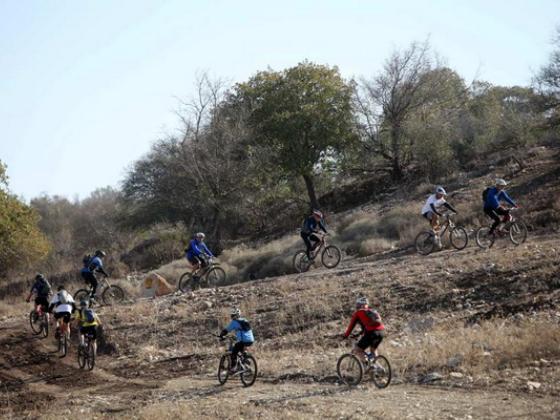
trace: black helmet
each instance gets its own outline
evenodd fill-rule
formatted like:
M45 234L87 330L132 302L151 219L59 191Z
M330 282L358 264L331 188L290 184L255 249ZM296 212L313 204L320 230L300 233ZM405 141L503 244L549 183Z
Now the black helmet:
M100 250L96 250L95 252L95 256L105 257L106 255L106 253L104 251Z
M35 280L45 280L45 276L44 278L43 274L39 273L37 275L36 273Z

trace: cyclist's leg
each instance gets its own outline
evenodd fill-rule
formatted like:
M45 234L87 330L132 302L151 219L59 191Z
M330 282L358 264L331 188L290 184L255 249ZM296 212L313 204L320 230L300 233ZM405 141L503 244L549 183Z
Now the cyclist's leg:
M360 360L366 359L365 358L365 350L369 347L371 346L371 338L369 333L365 332L360 339L355 345L352 351L355 354L361 358Z
M237 361L237 357L239 353L243 351L245 346L243 342L239 341L234 344L234 345L232 349L231 356L231 363L230 367L232 371L233 370L236 369Z
M98 285L98 281L96 277L92 272L91 274L90 283L92 287L91 296L93 298L95 298Z
M434 234L438 234L439 232L439 219L438 215L433 212L429 212L428 214L430 218L430 224Z
M372 333L373 339L372 338L371 348L372 354L376 357L378 356L378 352L377 350L379 346L383 340L384 336L384 332L382 331L375 331Z
M316 233L312 233L309 237L310 241L312 241L311 249L312 251L316 249L320 243L321 239L320 238Z
M302 232L301 231L301 236L306 246L306 252L308 257L310 257L310 253L312 246L309 236L310 236L309 234Z
M503 216L502 222L505 223L510 221L510 211L507 209L502 207L498 207L496 210L496 213L501 216Z
M71 315L69 312L65 312L63 317L62 318L62 325L63 333L67 335L69 338L70 332L70 323Z
M493 220L493 223L489 231L489 234L493 234L495 230L498 226L500 223L500 218L495 209L488 208L484 208L484 212Z

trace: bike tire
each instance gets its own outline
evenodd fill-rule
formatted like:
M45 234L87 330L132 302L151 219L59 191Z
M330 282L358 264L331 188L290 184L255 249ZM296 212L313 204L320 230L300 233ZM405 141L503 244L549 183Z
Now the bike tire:
M74 295L74 299L76 302L80 302L82 300L90 300L90 291L86 289L79 289Z
M333 245L328 245L323 251L321 255L321 260L323 265L327 268L331 269L336 267L340 263L342 256L341 250L337 246Z
M305 250L301 250L295 253L293 259L293 266L295 271L299 273L303 272L308 270L306 270L302 271L302 267L304 267L304 265L302 265L302 259L307 259L307 255Z
M392 373L390 364L386 357L381 355L375 358L374 363L371 368L371 378L373 382L377 388L382 389L388 387L391 381L392 377ZM375 365L377 365L383 369L376 369Z
M364 369L362 363L357 356L351 353L347 353L342 355L338 360L337 365L337 374L340 380L347 385L354 386L358 385L361 381L363 376Z
M509 235L511 242L515 245L519 245L525 242L527 238L528 234L528 230L526 226L522 221L517 220L512 222L509 228Z
M242 363L246 366L250 366L248 370L244 370L240 375L241 381L245 387L249 387L253 385L256 379L258 373L258 369L256 360L251 354L246 354Z
M415 239L415 247L417 251L420 255L428 255L433 252L435 247L434 234L428 231L425 231L418 234Z
M110 285L104 290L102 294L102 298L103 302L107 305L119 304L123 302L125 295L124 290L120 287L116 285Z
M37 315L35 310L31 310L29 314L29 321L31 329L34 335L37 335L41 333L41 320Z
M86 349L87 355L86 359L87 363L87 367L90 371L94 369L95 363L95 359L96 357L93 344L91 340L89 340Z
M43 338L47 338L49 333L49 324L46 315L44 314L41 321L41 334Z
M61 352L61 356L59 357L64 357L67 355L68 351L68 338L66 334L62 334L59 340L59 351Z
M195 290L195 288L192 281L192 273L188 272L187 272L182 275L181 276L178 283L178 289L183 293L187 293L187 292Z
M78 365L80 369L84 369L84 368L86 364L86 356L87 358L84 348L81 346L78 347L77 357L78 361Z
M464 228L460 227L455 227L449 232L450 238L450 242L453 247L458 250L464 249L468 244L468 236L467 232Z
M492 247L495 241L495 237L493 235L489 235L489 232L490 228L488 227L482 227L477 230L477 231L475 236L477 245L482 249L488 249Z
M218 369L218 374L217 374L220 385L224 385L227 381L229 376L229 372L231 360L230 359L230 354L227 353L221 356Z
M226 278L226 273L222 268L218 266L214 266L209 269L205 276L205 283L207 287L212 288L216 288L225 284Z

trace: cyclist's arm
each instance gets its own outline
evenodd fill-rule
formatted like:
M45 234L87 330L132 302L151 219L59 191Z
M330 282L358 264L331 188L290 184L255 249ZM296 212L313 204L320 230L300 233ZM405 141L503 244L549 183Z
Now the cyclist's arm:
M224 328L220 334L220 337L224 337L226 335L230 332L239 328L238 324L236 320L232 320L228 326Z
M446 201L443 205L448 209L455 213L457 213L456 209L447 202Z
M508 203L515 208L516 204L513 200L507 193L506 191L501 191L500 194L500 198Z
M109 277L109 274L104 270L102 266L99 266L97 269L98 272L102 273L105 277Z
M358 318L357 315L357 310L353 315L351 319L350 323L347 328L345 334L344 332L344 337L346 338L350 335L356 324Z
M327 230L325 224L323 220L322 219L319 223L319 228L325 233L327 233Z
M436 215L441 216L441 214L439 213L434 205L434 203L430 203L430 207L431 209Z
M206 244L203 243L202 245L204 249L204 251L208 256L213 257L214 257L213 253L210 251L206 245Z

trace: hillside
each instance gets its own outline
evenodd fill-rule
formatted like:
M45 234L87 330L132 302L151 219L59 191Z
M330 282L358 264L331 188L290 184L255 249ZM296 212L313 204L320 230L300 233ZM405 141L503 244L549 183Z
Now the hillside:
M184 295L178 294L155 300L135 298L121 307L100 307L99 312L105 326L98 364L92 372L79 371L73 347L68 358L58 361L52 337L42 340L30 334L23 305L9 304L0 323L0 412L3 416L52 418L81 416L102 418L116 416L131 418L362 418L366 415L375 418L557 418L560 406L560 240L557 229L560 180L557 150L535 151L523 171L513 167L513 195L521 200L531 230L527 242L517 247L502 239L491 250L479 250L472 240L467 248L458 252L447 249L424 257L414 254L405 241L421 229L417 219L399 230L404 236L390 239L386 248L367 256L351 255L332 271L318 267L305 274L282 275ZM379 349L392 363L395 378L388 389L379 390L369 383L351 389L338 383L335 368L337 358L350 348L340 340L358 294L365 294L380 311L387 325L387 337ZM220 387L215 376L223 345L210 335L226 322L228 309L238 304L251 321L258 341L253 350L261 372L254 386L245 390L237 380ZM334 226L339 228L337 240L345 243L344 231L352 230L348 218L362 222L353 230L379 236L378 223L387 223L386 214L403 209L414 215L425 192L419 187L417 192L393 193L380 202L334 216ZM481 187L488 178L490 169L480 176L458 177L450 189L454 191L453 203L464 210L462 218L471 230L479 221L475 210ZM375 220L367 224L364 214Z

